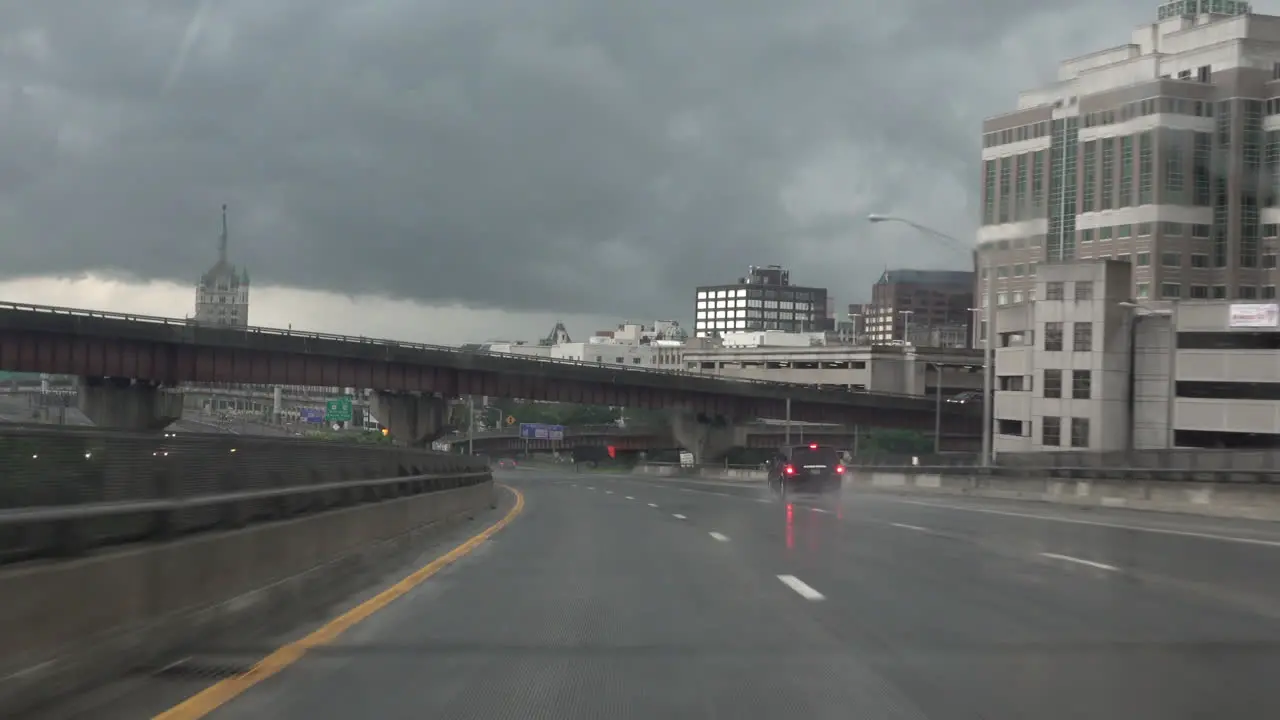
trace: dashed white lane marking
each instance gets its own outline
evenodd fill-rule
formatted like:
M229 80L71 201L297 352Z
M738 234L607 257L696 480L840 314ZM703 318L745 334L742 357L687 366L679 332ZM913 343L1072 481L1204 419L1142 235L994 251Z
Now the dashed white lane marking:
M815 507L809 509L813 512L827 514L831 512L824 508L819 508Z
M821 601L825 596L794 576L790 575L777 575L778 579L804 598L811 601Z
M605 490L606 494L612 495L613 493L613 491L609 491Z
M894 527L916 531L923 532L929 532L929 530L925 528L919 526L907 524L899 523L889 523Z
M1119 568L1109 565L1075 557L1052 553L1039 553L1042 557L1080 564L1098 569L1114 572L1118 572Z
M677 519L683 520L687 519L685 515L679 514L673 514L673 517Z
M625 496L625 499L628 500L634 500L634 497L632 496Z
M648 506L652 508L656 508L659 506L655 503L648 503Z
M726 542L730 539L728 537L718 532L712 531L708 534L714 539L721 542Z
M768 504L772 504L773 500L765 498L758 498L757 497L756 502Z
M587 486L587 488L585 489L591 490L595 490L595 487L593 486Z
M999 510L988 508L967 507L943 503L909 500L895 500L899 503L961 511L1081 525L1176 536L1280 548L1280 541L1224 535L1200 532L1158 528L1120 523L1050 516L1039 514Z
M680 491L683 492L692 492L694 491L688 488L680 488Z

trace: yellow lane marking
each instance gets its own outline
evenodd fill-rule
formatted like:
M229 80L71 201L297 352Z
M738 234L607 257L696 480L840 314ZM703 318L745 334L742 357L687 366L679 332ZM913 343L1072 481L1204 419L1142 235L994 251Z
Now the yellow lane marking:
M474 550L513 521L524 509L524 496L518 489L504 485L505 489L513 493L516 500L515 505L503 518L480 533L366 601L344 613L303 638L285 645L265 657L244 674L225 679L156 716L153 720L194 720L204 717L254 686L298 661L308 650L332 642L344 632L388 605L441 570Z

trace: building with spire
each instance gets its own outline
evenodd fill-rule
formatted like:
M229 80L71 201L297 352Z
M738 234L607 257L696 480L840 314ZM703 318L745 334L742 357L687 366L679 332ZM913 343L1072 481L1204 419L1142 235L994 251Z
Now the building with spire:
M249 296L250 280L247 270L239 270L228 261L228 243L229 239L227 213L227 207L224 203L222 207L222 227L219 239L218 260L199 280L196 291L195 322L202 324L242 327L248 326Z

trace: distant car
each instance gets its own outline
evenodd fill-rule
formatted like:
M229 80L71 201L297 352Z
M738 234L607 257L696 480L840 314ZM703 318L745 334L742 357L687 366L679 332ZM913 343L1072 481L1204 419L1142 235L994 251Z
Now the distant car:
M497 467L505 469L508 468L515 468L517 465L514 459L507 458L503 458L498 460Z
M947 399L947 403L965 404L973 402L980 402L982 399L982 393L977 391L965 391Z
M771 491L784 499L790 495L814 495L838 499L841 492L846 471L838 451L833 447L811 443L782 448L779 453L769 464L768 480Z

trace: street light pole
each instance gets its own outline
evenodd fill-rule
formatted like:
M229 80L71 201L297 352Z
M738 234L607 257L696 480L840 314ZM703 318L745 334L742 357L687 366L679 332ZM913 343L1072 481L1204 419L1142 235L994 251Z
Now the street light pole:
M994 394L993 390L995 369L994 350L997 339L996 322L996 302L995 279L992 267L986 267L986 305L982 316L986 323L986 329L984 347L984 380L982 446L981 467L990 467L993 459L993 414Z
M468 414L469 422L468 445L468 454L474 457L474 435L476 429L474 407L474 395L468 395Z
M936 376L935 399L935 432L934 455L941 455L941 430L943 382L943 377L942 366L936 363L932 363Z
M986 322L986 339L984 345L984 388L983 407L982 452L981 465L986 468L992 464L993 396L994 374L994 350L997 336L995 322L996 298L993 267L986 268L987 298L982 316ZM896 222L905 224L931 237L947 241L955 247L973 253L974 271L979 270L978 253L974 252L971 244L945 233L902 217L869 213L867 220L872 223L887 222Z

